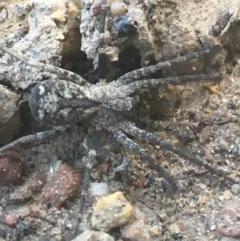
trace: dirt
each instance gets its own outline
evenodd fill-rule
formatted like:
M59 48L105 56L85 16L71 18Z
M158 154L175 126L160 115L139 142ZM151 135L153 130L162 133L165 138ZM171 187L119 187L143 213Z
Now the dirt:
M236 183L231 183L170 152L162 150L160 146L153 146L134 139L152 155L157 162L168 171L177 183L178 189L176 193L171 193L171 189L160 175L150 168L146 162L122 146L106 130L100 129L100 146L98 150L97 159L91 171L91 182L105 183L107 191L99 195L89 188L83 217L79 227L79 233L91 228L91 213L99 196L121 191L129 202L142 213L143 218L142 227L158 227L156 236L149 235L145 240L199 240L203 241L212 240L228 241L235 240L232 234L237 232L222 231L220 221L226 221L229 229L239 227L233 223L229 223L225 215L229 215L227 203L239 199L240 191L239 167L240 143L239 139L240 75L239 46L240 17L237 1L181 1L149 1L139 1L139 9L142 5L144 15L149 10L149 16L155 17L152 26L141 25L140 31L147 31L156 38L150 43L137 40L133 42L135 48L143 47L137 62L141 66L171 58L204 48L209 48L218 43L221 47L215 56L212 52L208 57L198 59L194 62L177 65L161 73L161 77L183 74L192 74L205 72L223 77L220 82L192 83L182 86L167 85L163 87L141 95L137 111L138 116L133 116L137 126L148 131L156 134L165 140L187 149L205 159L211 164L226 172ZM53 196L58 202L57 207L45 200L39 185L29 195L30 179L37 173L51 173L57 159L69 164L82 178L85 164L83 159L87 154L94 130L86 124L81 124L71 126L43 143L21 144L16 149L24 169L17 185L10 183L0 185L1 207L0 237L6 240L72 240L79 216L81 186L71 194L67 201L60 203L60 196ZM26 47L24 42L27 35L15 35L17 26L14 18L3 21L4 31L0 36L4 41L14 35L16 49L25 46L26 57L44 62L49 57L63 57L64 65L70 64L73 69L80 64L91 67L95 64L86 59L73 58L72 51L76 46L71 47L71 39L82 41L75 22L70 26L75 26L64 40L59 38L45 51L44 47L48 41L39 45L34 37L33 46ZM15 104L12 115L21 113L21 122L17 116L17 131L12 132L12 125L6 126L3 133L9 129L9 136L0 135L0 143L5 143L9 138L13 141L19 137L26 136L49 128L32 120L28 105L24 103L17 109ZM16 66L11 69L11 75L1 76L5 72L0 72L0 83L7 89L18 94L31 82L28 78L34 76L36 72L26 75L31 71L23 65L24 81L19 77ZM66 18L72 10L75 14L82 9L72 1L72 8L68 7L69 1L59 7ZM228 21L221 20L220 31L212 32L212 28L223 11L230 11ZM58 16L57 25L53 27L58 36L67 34L65 22ZM125 227L107 232L116 240L126 240L121 236ZM131 160L129 167L118 172L114 171L126 158ZM106 77L112 78L117 70L117 76L128 69L120 69L121 63ZM116 53L123 51L129 45L124 43L119 45ZM28 8L29 13L21 15L21 21L26 23L27 16L33 10ZM88 78L91 83L96 76L90 69ZM33 49L36 44L42 53L40 58ZM130 9L134 7L130 1L124 1ZM231 210L238 216L238 210L233 206ZM10 3L3 2L4 8L8 9ZM50 63L58 65L59 61L55 61L51 58ZM47 12L45 17L50 21L48 17L52 14ZM56 190L56 185L52 182L53 190ZM40 29L30 30L31 34ZM114 53L108 57L113 60ZM12 63L14 59L7 59ZM129 55L125 52L125 58ZM234 215L234 221L238 220Z

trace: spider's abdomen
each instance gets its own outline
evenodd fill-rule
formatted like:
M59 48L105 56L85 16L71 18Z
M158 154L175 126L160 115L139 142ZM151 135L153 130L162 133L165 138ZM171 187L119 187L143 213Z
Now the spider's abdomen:
M34 87L30 96L29 100L29 104L33 117L38 121L44 124L51 125L58 125L67 124L80 121L82 119L95 112L97 105L95 102L86 97L83 87L73 83L67 81L61 80L45 80Z

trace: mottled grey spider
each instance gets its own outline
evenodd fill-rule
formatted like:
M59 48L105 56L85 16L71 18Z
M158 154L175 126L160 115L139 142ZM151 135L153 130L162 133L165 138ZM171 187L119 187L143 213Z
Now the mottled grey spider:
M28 65L41 70L41 72L50 74L57 74L59 79L50 79L44 80L37 84L32 90L28 100L32 115L38 121L49 126L54 126L65 125L78 122L82 120L91 120L91 123L95 123L99 124L113 134L119 142L145 159L159 172L174 189L176 189L176 184L166 171L158 165L156 165L154 159L142 148L126 135L130 135L155 145L159 145L163 148L172 152L199 165L204 167L215 174L226 176L220 170L207 164L206 161L196 156L181 148L176 147L170 143L166 142L155 135L142 130L138 128L130 121L123 118L121 113L129 113L133 108L136 100L131 96L134 92L145 87L158 87L167 84L182 84L193 81L201 80L219 80L219 76L206 75L202 74L196 75L188 75L156 79L147 79L141 80L161 69L169 67L174 63L186 61L203 56L210 52L208 49L202 51L193 53L164 62L132 71L109 83L98 83L93 86L80 76L72 72L51 65L41 64L34 65L27 63ZM46 138L50 132L40 134L35 134L34 138L38 140ZM1 151L11 148L15 143L24 141L21 139L0 148ZM18 59L22 59L18 57L6 48L1 47L0 49ZM25 141L29 138L25 137Z
M140 129L133 124L130 119L123 118L123 113L131 113L137 100L133 98L133 93L145 87L152 87L156 88L165 84L184 84L191 81L214 80L219 80L220 76L206 75L202 74L196 75L188 75L156 79L145 79L149 76L159 70L169 67L173 64L201 57L209 53L209 49L196 52L164 62L132 71L109 83L99 83L92 85L80 76L72 72L53 66L39 63L35 65L28 63L5 48L1 47L0 49L18 59L25 62L30 66L37 68L43 73L47 73L51 78L40 82L32 88L28 100L32 115L38 121L49 126L69 125L84 120L89 122L89 125L99 125L114 135L115 138L124 146L130 149L149 163L169 184L174 192L177 186L172 177L138 144L132 140L129 136L142 140L154 145L160 145L161 148L175 153L181 157L197 164L205 168L214 174L222 176L226 179L233 181L225 173L215 167L211 166L203 159L191 153L185 149L174 146L173 144L162 139L156 135ZM40 142L55 134L55 129L21 138L11 143L0 148L0 152L10 149L19 144L31 141ZM84 205L84 199L86 198L87 182L89 179L89 171L92 164L92 160L96 155L95 145L92 145L86 158L87 162L82 191L82 197L80 214ZM52 74L58 75L54 77Z

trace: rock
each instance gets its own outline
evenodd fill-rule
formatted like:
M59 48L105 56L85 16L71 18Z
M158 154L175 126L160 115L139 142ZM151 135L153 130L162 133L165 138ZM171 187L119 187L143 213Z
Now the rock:
M238 216L239 218L240 212L240 201L238 200L234 200L227 202L224 208L220 212L216 214L214 221L214 222L216 226L216 230L221 234L225 236L230 237L239 238L240 236L240 222Z
M82 234L78 236L74 239L71 241L114 241L114 238L109 235L109 234L102 232L93 231L89 230L87 230L82 233Z
M78 38L79 44L71 44L74 37L67 35L68 30L78 26L76 18L79 12L78 7L73 2L70 4L68 0L57 0L42 1L34 0L10 4L4 3L4 9L8 12L6 20L0 23L0 27L3 31L0 32L1 45L4 47L10 48L11 51L25 60L34 64L41 62L59 66L61 63L63 45L66 44L69 53L72 51L70 46L76 50L76 46L80 47L80 38ZM0 58L0 81L3 80L9 84L12 88L17 89L21 88L23 90L36 83L37 79L41 78L39 69L28 66L24 63L20 62L8 54L4 54L2 58Z
M240 16L240 8L236 8L235 10L225 10L225 15L223 12L222 18L224 23L222 28L220 32L219 30L219 39L222 45L227 47L233 50L239 50L240 48L239 40L240 40L239 24Z
M46 184L43 189L43 198L45 201L49 201L53 206L59 207L70 197L74 196L79 189L81 181L81 177L79 173L73 168L66 163L62 163L57 170L50 173L48 177L48 180Z
M135 219L135 220L121 228L121 230L122 238L130 241L152 241L156 240L156 237L159 237L160 233L158 228L156 225L152 227L146 223L148 223L148 221L145 215L137 209L135 207L135 213L134 211Z
M232 199L233 195L229 190L225 190L223 194L225 200L229 200Z
M11 211L4 211L1 216L2 219L5 223L11 227L12 227L16 226L18 222L30 215L36 217L38 217L42 215L42 206L33 204L33 205L18 207L20 208L9 210Z
M115 0L111 5L110 9L111 11L111 15L114 17L119 17L123 15L127 12L127 7L125 3L123 1L119 0Z
M104 197L98 200L98 201L93 208L93 210L91 222L93 227L101 231L105 231L106 232L112 229L113 228L121 226L129 222L133 214L133 207L124 197L122 192L117 192L115 193L110 195L106 197Z
M237 213L233 210L227 209L223 209L221 212L216 215L216 219L215 220L217 224L217 226L216 228L218 232L225 236L230 237L236 237L234 238L240 237L240 222L239 224Z
M102 183L92 182L90 185L90 189L92 196L97 197L102 196L106 196L108 193L109 189L107 183L101 182Z
M19 182L21 178L21 175L23 171L23 168L20 157L15 151L6 151L1 153L0 154L0 182L4 183L5 184L15 184Z
M238 184L233 184L231 187L231 191L235 194L237 194L238 193L240 189L240 185Z
M4 222L8 225L12 227L16 226L17 222L18 224L19 219L27 217L30 213L31 211L29 207L25 206L14 210L3 212L2 217Z
M5 87L1 85L0 86L0 114L1 112L0 119L0 145L3 145L11 141L13 135L17 132L19 128L21 123L20 120L20 113L18 110L18 104L20 97L18 94L16 94L9 90Z
M181 227L182 226L177 223L174 223L170 225L169 225L168 229L169 229L171 233L177 235L175 234L180 234L182 232Z

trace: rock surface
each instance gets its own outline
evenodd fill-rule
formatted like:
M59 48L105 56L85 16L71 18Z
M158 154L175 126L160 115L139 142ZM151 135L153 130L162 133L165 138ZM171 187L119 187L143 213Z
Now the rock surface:
M9 90L5 87L1 85L0 86L0 114L1 112L0 119L0 137L1 135L0 145L3 145L11 141L13 135L17 133L19 129L21 124L20 117L20 112L18 106L20 98L20 96Z

